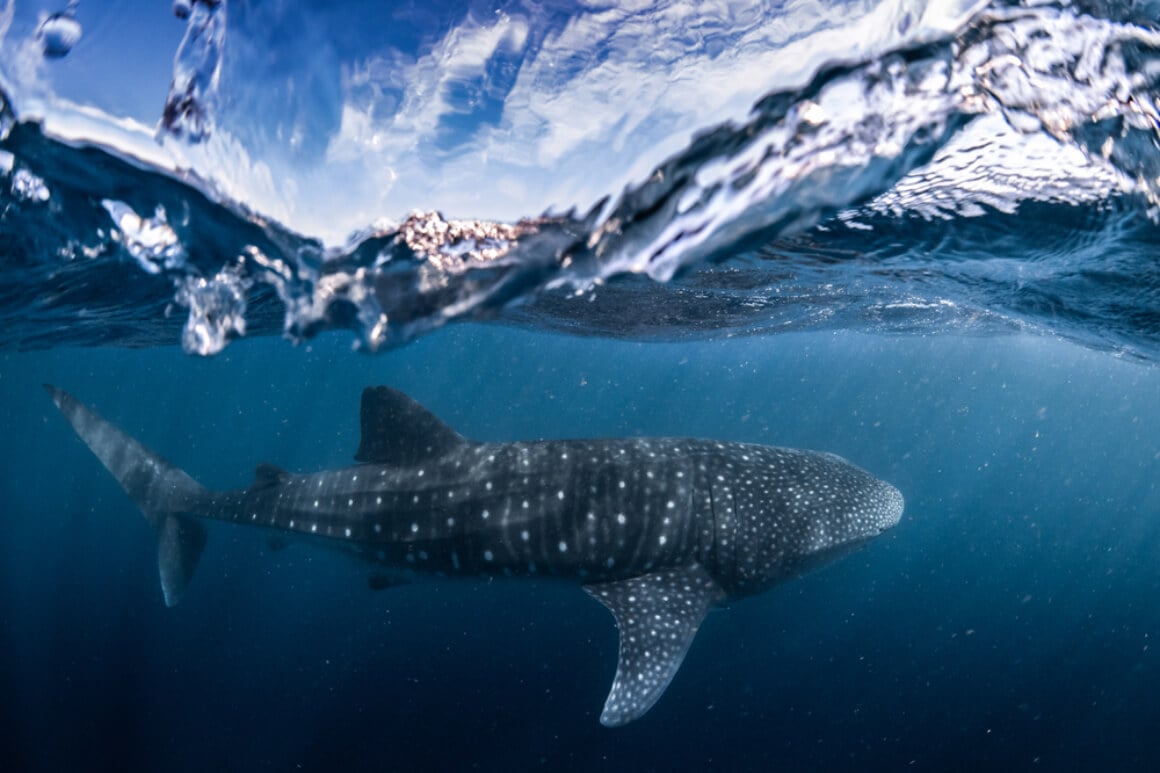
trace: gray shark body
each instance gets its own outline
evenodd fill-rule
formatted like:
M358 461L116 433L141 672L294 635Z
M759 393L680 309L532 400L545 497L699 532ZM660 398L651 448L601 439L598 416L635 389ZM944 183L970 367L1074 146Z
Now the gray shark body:
M577 583L612 611L621 633L618 670L600 721L612 727L639 718L655 703L674 676L706 612L722 601L751 595L845 553L899 521L904 505L899 491L833 454L686 438L603 439L479 444L465 439L409 397L387 387L367 388L362 396L362 436L356 466L301 475L260 464L254 484L245 490L211 492L62 391L48 387L57 405L81 437L137 503L158 532L160 575L167 605L176 604L191 576L206 540L205 519L252 525L326 541L374 565L372 585L382 587L400 573L428 573L440 576L552 577Z

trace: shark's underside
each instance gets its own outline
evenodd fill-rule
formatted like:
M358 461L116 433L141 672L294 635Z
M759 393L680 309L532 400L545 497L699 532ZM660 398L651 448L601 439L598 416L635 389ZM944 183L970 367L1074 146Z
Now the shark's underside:
M656 702L674 676L706 612L720 601L754 594L846 552L898 522L904 505L899 491L833 454L690 438L598 439L483 444L465 439L409 397L386 387L367 388L363 393L361 442L354 467L299 475L261 464L250 488L221 492L210 491L61 390L48 386L54 401L79 435L135 501L158 533L159 568L166 604L175 605L191 577L206 540L205 519L245 524L313 538L352 552L374 566L372 585L382 586L401 572L451 576L547 576L575 582L614 613L620 633L619 665L600 722L613 727L639 718Z

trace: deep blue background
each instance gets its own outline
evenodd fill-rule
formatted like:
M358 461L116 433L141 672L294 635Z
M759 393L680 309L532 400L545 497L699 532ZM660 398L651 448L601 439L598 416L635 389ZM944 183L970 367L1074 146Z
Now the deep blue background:
M1155 769L1160 762L1157 638L1160 634L1160 371L1044 339L885 338L820 334L662 345L561 338L494 327L458 326L377 358L352 354L341 335L296 348L277 340L240 341L215 360L193 359L175 350L67 350L0 356L0 503L0 770L627 769L808 770ZM211 486L245 486L259 460L301 471L348 464L357 444L357 403L362 386L382 382L404 389L469 436L490 440L593 435L688 434L836 451L897 485L907 497L907 514L897 529L841 563L709 616L667 695L643 720L617 731L596 721L615 667L616 635L611 617L576 588L552 585L431 583L372 593L357 565L307 544L273 554L247 529L216 525L195 581L179 608L163 608L151 533L131 503L61 419L38 385L45 380L67 389Z

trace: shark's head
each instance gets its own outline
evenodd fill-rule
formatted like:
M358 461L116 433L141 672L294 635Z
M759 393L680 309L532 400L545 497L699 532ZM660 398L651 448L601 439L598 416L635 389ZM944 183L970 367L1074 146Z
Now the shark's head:
M900 490L834 454L783 450L774 458L762 460L760 467L748 467L732 488L733 544L718 545L718 554L727 557L726 575L733 579L731 592L745 595L762 590L790 575L803 573L852 552L900 521L905 505Z
M819 535L819 547L834 547L848 541L857 541L871 538L898 524L904 511L904 498L899 490L835 454L824 452L802 452L807 456L816 457L814 463L806 462L805 466L814 470L822 482L809 487L808 497L814 504L813 521L824 535Z

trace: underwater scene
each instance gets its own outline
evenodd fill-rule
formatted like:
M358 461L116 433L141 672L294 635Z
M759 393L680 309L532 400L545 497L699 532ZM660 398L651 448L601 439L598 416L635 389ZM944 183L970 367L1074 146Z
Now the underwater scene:
M1160 5L1152 0L659 2L488 0L317 3L228 0L0 0L0 514L0 770L835 770L1157 770L1160 754L1160 413Z

